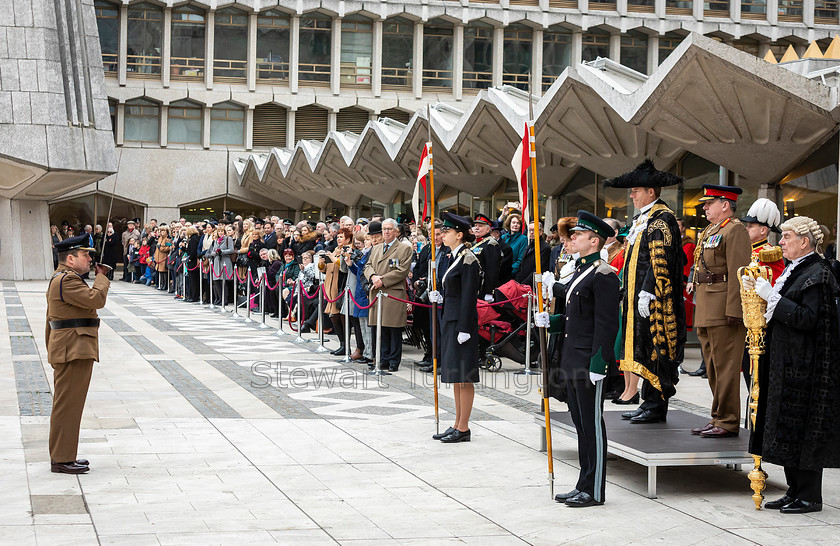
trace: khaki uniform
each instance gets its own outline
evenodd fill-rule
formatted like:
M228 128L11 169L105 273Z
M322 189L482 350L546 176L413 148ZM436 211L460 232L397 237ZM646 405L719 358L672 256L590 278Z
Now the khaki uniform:
M708 379L713 395L711 411L711 424L731 432L738 433L740 418L740 386L739 379L746 329L742 322L733 326L728 325L727 316L742 319L740 288L737 271L741 267L748 265L751 257L751 245L747 230L737 219L731 218L716 225L710 226L700 235L696 249L693 280L695 284L696 303L694 324L707 366Z
M92 372L93 361L99 361L98 336L98 325L53 329L49 322L76 319L98 320L96 310L105 306L110 281L105 275L97 274L93 286L89 287L83 278L67 266L60 264L47 289L46 342L49 362L54 370L54 394L50 425L49 447L51 459L55 462L63 463L76 461L81 418Z
M365 266L364 275L369 279L375 275L381 276L383 284L381 291L385 294L408 301L406 279L410 270L413 253L411 246L395 239L384 253L384 243L380 243L371 249L369 258ZM406 304L389 298L384 298L382 305L382 327L404 328L407 322L407 315ZM379 301L369 310L369 325L374 328L377 324L378 310ZM374 299L380 289L371 287L370 299Z

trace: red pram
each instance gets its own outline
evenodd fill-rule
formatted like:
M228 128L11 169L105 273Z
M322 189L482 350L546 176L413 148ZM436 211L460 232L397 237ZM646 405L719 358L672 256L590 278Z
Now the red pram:
M494 291L494 301L514 300L500 305L493 306L483 301L477 301L479 333L479 366L492 371L501 370L501 357L509 358L520 364L525 364L526 331L528 299L521 296L532 292L528 286L509 281ZM530 355L532 362L536 361L538 354L536 347L537 333L532 332L531 341L532 345Z

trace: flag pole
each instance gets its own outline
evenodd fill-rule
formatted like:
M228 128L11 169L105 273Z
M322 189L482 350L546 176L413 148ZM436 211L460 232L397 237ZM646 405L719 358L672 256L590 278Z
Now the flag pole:
M431 290L437 290L436 253L435 232L435 202L434 169L431 129L431 111L430 104L427 104L428 149L430 196L430 239L431 249L430 274ZM432 315L431 332L433 371L434 395L434 410L436 434L440 434L439 415L438 363L438 304L435 300L432 304Z
M546 309L542 291L542 277L540 241L538 190L533 103L532 87L533 82L529 82L529 119L528 123L529 137L529 155L531 170L532 194L532 211L534 226L534 239L535 251L537 311L541 313ZM544 413L549 486L551 499L554 497L553 447L552 443L548 389L548 382L549 372L547 362L547 348L546 331L545 327L538 327L543 384L542 391L542 409Z

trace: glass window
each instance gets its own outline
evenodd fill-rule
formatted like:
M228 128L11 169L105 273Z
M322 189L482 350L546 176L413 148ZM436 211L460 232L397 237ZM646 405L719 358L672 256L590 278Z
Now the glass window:
M562 216L575 216L578 210L593 210L595 206L597 186L597 174L581 167L564 189L560 199L560 210Z
M492 83L493 27L480 23L473 23L464 29L464 42L463 87L467 89L482 89L490 87Z
M708 16L717 17L729 17L729 0L712 0L704 2L704 14Z
M211 112L210 143L215 145L242 146L244 141L244 132L245 110L240 106L230 102L225 102L214 105Z
M766 19L766 0L741 0L741 10L742 18L749 19Z
M108 100L109 108L109 112L111 124L112 132L113 133L115 142L116 142L116 131L117 123L116 125L117 115L117 111L118 105L116 101L110 99Z
M204 71L205 37L206 28L204 11L191 5L185 5L172 9L171 54L171 75L176 79L197 79L203 77Z
M160 110L158 104L145 99L137 99L126 102L125 106L124 127L124 140L128 142L159 142L159 118Z
M803 0L778 0L778 21L802 21L803 9Z
M147 3L135 3L128 6L127 36L127 75L141 77L153 74L159 75L161 70L162 26L163 15L161 7Z
M683 15L691 15L693 10L693 0L666 0L666 14Z
M816 23L827 24L838 24L838 0L815 0L815 10L814 14Z
M329 83L330 79L331 47L331 27L332 21L330 17L319 13L311 13L300 18L299 47L299 79L304 81Z
M603 10L612 11L616 10L616 4L615 0L589 0L589 8L592 10Z
M433 20L424 28L423 47L423 87L452 88L452 64L453 30L452 26L446 22Z
M288 80L290 46L290 20L287 14L274 10L270 10L259 14L257 21L257 78L263 80Z
M102 57L103 68L106 73L112 73L117 72L118 68L119 38L119 7L115 4L102 0L96 0L94 5Z
M342 85L369 87L371 82L373 24L369 18L358 15L351 15L342 19L341 26L340 80Z
M632 32L621 36L621 43L620 56L621 64L643 74L647 74L648 65L647 60L648 37L645 34Z
M414 26L411 21L398 17L385 20L383 27L382 72L382 83L386 86L407 87L412 85L413 41Z
M237 79L245 79L247 71L247 54L248 14L238 9L230 7L221 9L216 11L214 21L214 70L213 74L214 80Z
M520 25L509 25L504 31L503 64L503 83L517 87L524 90L528 90L530 79L533 32L530 28Z
M606 58L610 58L610 35L606 32L594 29L582 34L582 61L590 61L594 60L598 57Z
M833 232L825 241L834 241L836 234L837 196L837 164L825 167L800 177L782 183L783 211L783 221L796 216L806 216L812 218ZM823 250L828 246L823 243Z
M169 143L183 143L200 144L202 135L202 108L200 105L187 100L172 102L168 108L167 135L167 139Z
M653 13L655 8L654 0L628 0L627 8L628 12L640 12Z
M666 58L670 55L673 50L677 48L684 38L683 36L672 34L667 34L660 36L659 43L659 64L662 64Z
M564 29L548 30L544 32L543 41L543 90L547 89L562 73L571 63L571 33Z
M742 38L731 43L732 47L746 52L752 54L750 55L758 56L759 47L759 43L757 40L746 38Z

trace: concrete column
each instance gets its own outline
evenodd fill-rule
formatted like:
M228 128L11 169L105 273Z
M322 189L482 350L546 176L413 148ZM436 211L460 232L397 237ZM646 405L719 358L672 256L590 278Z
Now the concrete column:
M161 105L160 110L159 137L160 146L163 148L166 148L168 144L168 105Z
M161 62L162 84L164 88L168 88L170 84L171 68L171 46L172 24L172 11L171 7L164 8L163 30Z
M572 67L576 67L578 65L582 62L582 31L575 31L572 33L571 48L571 57L570 61Z
M213 70L214 48L215 24L215 10L209 10L207 14L206 23L205 63L205 85L208 90L213 88Z
M372 92L375 97L381 96L382 78L382 59L383 37L383 20L374 20L373 24L372 55L372 74L371 78L372 88Z
M556 223L560 216L560 201L558 197L554 196L548 196L546 200L545 209L544 230L550 232L550 228Z
M250 107L246 110L245 129L245 146L246 150L251 150L253 147L253 130L254 108Z
M610 59L616 62L620 62L620 56L621 34L611 34L610 37L610 44L609 51Z
M812 28L814 27L814 20L815 0L803 0L803 22L807 27Z
M340 91L340 62L341 54L341 18L336 17L332 22L331 43L331 71L330 84L331 90L334 95L339 95Z
M666 15L666 0L655 0L655 10L654 12L657 17L665 19Z
M36 201L0 198L0 232L2 236L0 247L0 278L12 280L42 280L49 279L53 272L51 241L49 234L49 204L45 201Z
M286 130L287 135L286 148L293 148L295 140L295 110L289 109L288 111L287 109L286 120L287 125Z
M452 86L454 99L460 101L463 95L463 66L464 44L464 25L456 25L454 28L452 64L453 72L453 77Z
M730 0L730 17L734 23L741 23L741 0Z
M659 66L659 57L658 53L659 45L659 35L652 35L648 37L647 61L647 74L650 75Z
M776 25L778 21L778 0L767 0L767 4L766 12L767 22L771 25Z
M124 144L125 110L125 104L126 103L122 102L117 105L116 114L116 130L115 143L117 146L121 146Z
M763 59L770 50L770 42L761 42L758 46L758 57L759 57Z
M531 78L532 86L531 84L532 93L537 97L542 97L542 86L543 46L544 30L538 29L533 31L532 45Z
M692 13L693 17L699 21L703 21L704 7L704 2L699 0L694 0L692 4ZM768 3L768 11L769 9L769 1Z
M580 12L585 14L589 11L588 8L588 0L578 0L578 8Z
M617 0L616 3L616 9L619 15L624 16L628 15L627 14L627 0ZM661 0L657 0L657 4L659 1Z
M418 99L422 97L423 54L423 44L424 26L422 22L415 22L414 26L413 45L412 76L412 89L414 96Z
M118 63L118 81L119 85L124 86L126 83L127 61L127 36L128 32L127 28L128 24L128 6L123 4L120 8L119 44Z
M299 43L300 17L296 15L291 17L290 36L290 54L289 79L290 91L294 94L298 92L298 74L299 52Z
M207 150L210 146L210 136L211 114L211 106L205 106L202 111L203 118L202 129L202 146Z
M257 13L250 13L249 18L247 52L247 83L249 91L256 91L256 69L257 61L256 57L257 45Z
M503 77L503 59L504 37L504 28L500 27L498 28L494 28L493 35L493 44L492 49L493 53L492 64L492 86L497 87L502 85Z
M332 132L337 130L337 111L330 111L328 114L328 131Z

